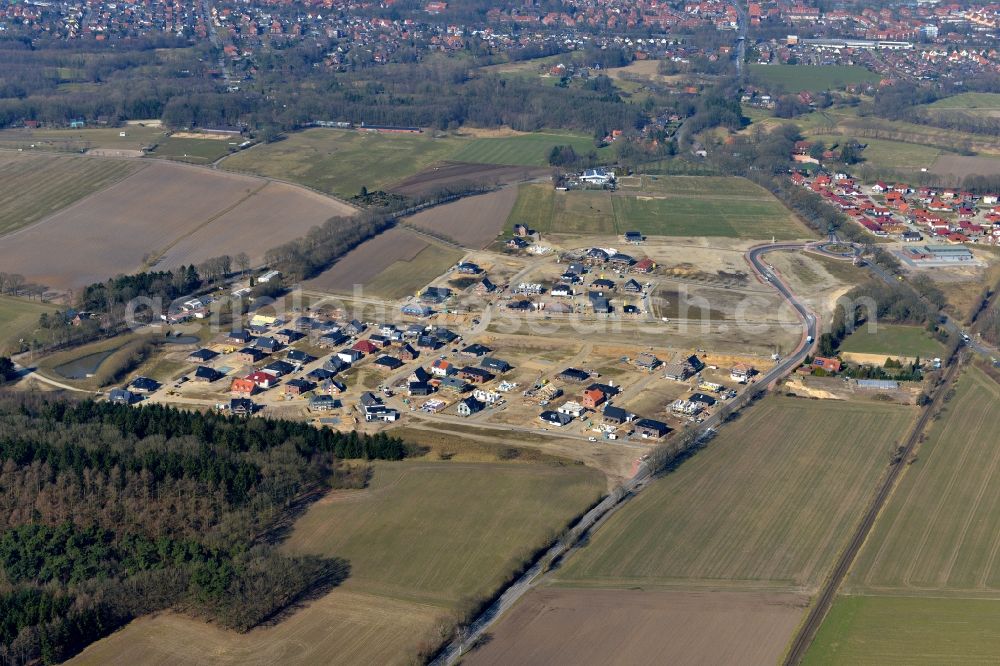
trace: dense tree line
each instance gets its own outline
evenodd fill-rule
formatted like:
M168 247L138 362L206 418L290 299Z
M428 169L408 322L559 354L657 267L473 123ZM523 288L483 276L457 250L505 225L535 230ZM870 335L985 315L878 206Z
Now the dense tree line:
M174 271L153 271L119 275L104 282L91 284L84 288L78 298L78 305L81 310L99 312L111 312L117 307L122 307L131 300L140 297L163 299L165 305L178 297L189 294L201 286L202 281L194 265L180 267Z
M313 227L304 237L290 241L265 252L265 263L270 267L278 269L292 279L304 279L316 275L360 243L392 226L394 219L390 216L377 213L370 213L355 217L333 217L320 226Z
M262 419L240 419L213 413L186 412L163 406L132 408L108 403L55 401L35 395L0 396L0 567L5 585L0 594L0 663L59 662L140 614L175 606L243 631L271 617L298 599L330 588L349 574L349 563L337 558L293 557L278 553L271 541L297 508L328 486L337 458L401 459L407 447L396 438L319 430L303 423Z

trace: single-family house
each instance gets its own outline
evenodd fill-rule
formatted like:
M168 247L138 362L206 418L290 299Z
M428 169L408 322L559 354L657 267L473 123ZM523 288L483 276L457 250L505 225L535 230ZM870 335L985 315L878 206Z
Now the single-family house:
M135 378L127 387L134 393L142 394L155 392L162 385L155 380L145 377L140 376Z
M328 394L322 393L310 397L308 406L310 411L327 411L339 408L341 404L339 400Z
M539 418L544 422L554 426L561 427L571 423L574 418L570 415L551 410L547 410L540 413Z
M234 398L230 400L230 407L229 411L234 415L244 417L252 415L257 407L254 402L247 398Z
M207 366L199 366L196 370L194 376L194 381L210 383L222 378L224 374L215 369Z
M590 379L590 373L571 367L563 370L558 376L560 380L581 383Z
M284 384L284 391L286 395L301 395L314 389L315 385L310 381L300 378L297 378L290 380Z
M558 413L567 415L573 418L579 418L585 413L585 406L579 402L573 401L568 401L556 409Z
M511 370L511 365L506 361L495 357L487 356L480 361L480 365L484 368L499 373L505 373Z
M378 366L383 369L395 370L404 365L403 362L399 359L395 357L387 355L381 355L374 361L374 365Z
M237 352L236 355L237 360L241 363L248 364L255 364L266 358L269 354L261 349L254 347L245 347Z
M601 390L594 388L596 389L588 389L583 392L582 399L581 401L584 407L595 410L606 401L606 396Z
M120 388L113 388L108 395L108 401L115 404L131 405L137 402L141 399L129 390Z
M198 363L203 363L211 360L220 355L216 352L206 348L201 348L191 353L188 357L190 361Z
M492 380L495 376L483 368L468 366L459 369L458 376L474 384L481 384Z
M231 385L230 392L239 395L251 395L256 392L257 386L255 382L248 377L234 379Z
M349 365L355 363L364 357L363 353L354 349L343 349L336 354L335 356Z
M631 415L625 410L621 408L609 405L605 405L602 413L604 422L613 425L621 425L631 420Z
M467 417L479 412L485 408L485 404L473 397L466 397L457 404L457 414L460 416Z
M658 367L662 362L653 354L648 352L641 352L636 358L635 362L636 366L647 371L651 371Z
M437 377L445 377L453 375L457 372L457 368L452 363L445 359L438 358L433 361L430 368L430 373Z
M641 437L645 439L657 439L661 438L668 433L670 429L665 423L655 420L646 418L642 418L634 422L635 431Z

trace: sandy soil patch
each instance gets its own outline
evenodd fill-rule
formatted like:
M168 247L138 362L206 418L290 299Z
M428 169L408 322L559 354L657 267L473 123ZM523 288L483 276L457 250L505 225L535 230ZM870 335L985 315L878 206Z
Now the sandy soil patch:
M121 149L99 148L94 148L87 150L86 155L91 156L122 158L138 158L143 156L144 154L141 150Z
M398 261L410 261L428 245L427 241L401 227L393 227L358 246L334 264L331 268L305 283L306 287L326 291L351 293L355 284L362 285L371 281L389 266Z
M493 242L501 231L517 198L517 188L507 187L490 193L464 198L454 202L422 211L407 219L407 223L447 237L466 247L478 249L483 248Z
M189 132L174 132L170 136L174 138L198 139L222 141L234 138L237 135L215 134Z
M466 657L467 664L581 663L600 664L776 664L805 610L807 598L798 594L767 592L712 592L550 589L534 590L496 625L488 644Z

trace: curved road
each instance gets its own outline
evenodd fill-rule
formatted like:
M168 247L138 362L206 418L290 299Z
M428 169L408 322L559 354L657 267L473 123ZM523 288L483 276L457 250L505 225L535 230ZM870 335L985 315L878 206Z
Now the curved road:
M565 554L575 542L593 528L628 496L639 491L653 473L644 461L634 476L623 484L620 492L612 493L584 515L572 528L573 540L559 540L529 569L516 580L484 611L472 622L464 633L445 647L432 663L437 666L445 666L455 663L462 655L496 620L533 587L545 564ZM805 327L799 344L793 353L781 360L757 381L758 385L767 386L775 382L800 364L814 346L806 341L811 337L815 341L818 325L817 317L799 300L783 281L768 268L762 257L771 251L798 251L806 248L807 243L781 243L753 247L746 254L747 261L762 280L771 284L798 313ZM698 431L697 443L711 435L722 416L717 412L703 422ZM751 392L746 391L729 404L737 406L746 401Z

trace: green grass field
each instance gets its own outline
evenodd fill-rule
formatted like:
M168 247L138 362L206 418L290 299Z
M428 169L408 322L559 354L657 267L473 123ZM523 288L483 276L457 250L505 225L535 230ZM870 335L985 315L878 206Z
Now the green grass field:
M955 397L947 403L943 416L934 423L925 441L917 451L918 459L907 471L900 484L878 520L848 579L849 591L880 593L929 594L936 596L997 596L1000 588L1000 450L996 433L1000 432L1000 386L979 370L971 367L959 379Z
M798 223L789 211L768 192L742 178L682 176L643 176L625 178L620 191L613 194L602 190L574 190L559 193L547 185L533 184L522 185L506 226L507 232L517 223L524 223L537 231L570 234L621 234L628 230L637 230L653 236L718 236L742 238L783 240L808 237L812 234Z
M949 152L938 147L890 140L861 138L844 135L818 134L809 134L808 139L822 142L828 147L839 145L852 138L867 146L862 153L864 163L881 168L916 170L920 168L930 168L938 157Z
M289 135L282 140L236 154L222 162L222 168L289 180L346 198L356 195L363 185L370 190L385 189L442 161L458 161L510 165L545 166L552 146L569 144L583 154L594 148L592 140L578 135L542 133L495 138L472 138L451 136L436 138L429 134L372 134L353 131L326 129L311 129Z
M896 597L846 596L836 601L803 661L805 666L850 665L867 664L876 665L895 664L907 666L949 664L994 664L1000 651L1000 599L953 599Z
M5 148L37 149L51 151L82 152L91 148L99 148L129 150L138 150L143 146L158 142L164 139L164 128L136 125L130 125L118 128L52 129L10 129L0 131L0 147ZM125 136L120 136L123 131Z
M914 413L910 408L896 406L770 397L724 427L716 439L673 472L655 482L615 514L557 573L559 584L611 586L760 586L793 588L814 587L822 580L875 488L894 443L903 436Z
M464 598L486 594L494 590L531 551L543 545L600 496L605 486L602 475L584 466L404 462L377 464L369 490L348 492L313 505L296 523L292 535L283 547L293 553L336 554L351 560L352 572L346 587L396 598L452 607Z
M830 89L842 88L849 84L868 82L872 83L880 81L881 76L860 66L833 65L821 66L791 65L769 65L749 64L751 78L766 85L783 87L786 92L796 93L804 90L818 92Z
M923 107L936 112L956 110L981 115L995 116L1000 114L1000 94L990 93L967 92L940 99Z
M592 138L569 134L540 132L536 133L497 138L479 138L469 141L458 150L450 159L457 161L491 164L535 166L548 166L548 157L554 145L571 145L577 154L583 155L596 150L599 156L610 158L612 153L609 147L596 149Z
M0 180L3 184L0 194L0 236L36 222L66 207L84 197L116 182L137 171L142 165L131 162L94 158L33 153L0 153Z
M49 304L6 296L0 296L0 355L7 355L19 349L19 341L23 339L30 342L33 336L38 329L38 320L41 313L53 313L57 308Z
M433 243L422 249L411 261L396 261L390 265L373 280L364 285L365 293L392 300L415 294L420 289L441 275L463 258L463 252L450 247L440 246Z
M239 137L221 140L214 139L180 138L170 137L158 140L156 149L148 153L149 157L167 159L195 164L210 164L229 153L231 147L229 142L238 143L244 140Z
M926 332L922 327L886 324L878 324L876 332L869 332L868 327L859 328L841 344L842 351L859 353L896 355L908 357L932 358L941 354L944 347Z

